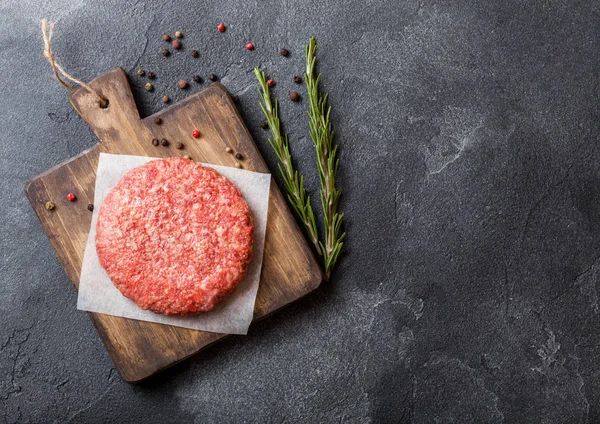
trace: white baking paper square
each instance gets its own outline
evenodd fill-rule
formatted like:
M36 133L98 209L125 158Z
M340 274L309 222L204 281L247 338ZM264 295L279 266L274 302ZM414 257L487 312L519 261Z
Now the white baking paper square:
M164 316L139 308L134 302L123 296L113 284L99 262L96 252L95 240L98 212L107 193L113 188L126 172L156 158L100 153L95 188L94 209L83 261L76 309L205 331L232 334L246 334L252 319L262 266L271 176L267 174L258 173L230 167L204 164L215 169L234 183L239 189L247 203L253 216L254 230L253 258L248 268L246 277L236 288L232 296L212 310L195 316L181 317Z

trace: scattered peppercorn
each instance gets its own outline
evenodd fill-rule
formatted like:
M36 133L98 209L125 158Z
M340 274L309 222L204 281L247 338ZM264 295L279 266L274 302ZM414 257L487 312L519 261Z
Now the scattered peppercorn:
M184 145L180 142L176 142L175 145L176 148L180 150L183 149Z
M168 103L170 100L169 96L165 95L166 96L163 96L161 100L162 100L163 103Z
M270 79L266 81L268 82L267 83L268 87L274 87L276 84L274 80Z
M55 204L53 202L49 201L47 202L46 202L45 206L47 210L51 210L55 209Z
M67 200L71 201L75 201L76 199L76 195L72 193L69 193L67 196Z
M152 80L155 79L156 75L152 72L148 72L147 77L147 78Z
M199 52L196 50L191 50L191 56L195 58L197 58L199 56Z
M225 32L226 28L226 26L222 23L221 23L217 26L217 30L222 33L223 32Z
M167 139L163 138L161 141L161 145L166 147L167 145L168 147L169 143Z
M171 40L171 36L168 34L164 34L162 37L163 40L167 42L170 42Z
M183 33L180 31L176 31L175 33L175 37L180 38L182 38L183 37Z
M250 51L253 50L254 50L254 45L251 43L247 43L245 46L246 49Z
M209 74L208 78L212 81L217 81L218 77L214 73L210 73L212 74Z
M226 153L227 153L231 154L233 151L234 150L230 147L228 147L225 149Z
M179 80L178 83L178 87L182 89L186 89L188 86L188 84L186 80Z
M183 158L186 159L191 160L191 157L188 155L184 155Z
M237 96L232 96L231 98L234 103L239 103L239 97Z
M182 44L179 40L175 39L176 40L173 40L171 44L173 48L177 49L181 49L182 45Z
M158 146L159 144L159 140L155 138L153 140L152 138L152 143L154 146Z
M237 168L242 168L242 165L238 162L237 161L235 165L236 167Z
M202 78L198 75L194 75L192 78L194 82L199 83L203 82L202 81Z
M93 212L94 208L94 205L90 203L90 204L87 205L87 207L88 211Z
M152 83L146 83L145 85L145 89L148 91L152 91L153 90L153 86Z
M159 125L163 124L162 123L162 119L160 117L156 117L154 120L154 124Z
M302 82L302 78L296 75L296 76L293 77L293 82L297 84L301 84Z
M200 131L199 130L195 130L192 132L192 136L195 138L199 138L201 135Z
M287 57L289 55L289 51L287 49L283 48L280 51L280 53L282 56Z
M143 69L139 68L137 71L137 73L139 76L143 76L145 75L145 71Z
M244 158L244 156L240 153L239 152L235 154L235 158L238 160L243 160Z
M265 130L269 128L269 126L267 122L265 121L261 121L259 124L259 125L262 129L266 129Z
M161 51L162 55L165 55L163 56L168 57L170 55L170 51L168 49L164 49Z
M295 92L291 92L289 96L290 100L296 102L300 100L300 94L294 91Z

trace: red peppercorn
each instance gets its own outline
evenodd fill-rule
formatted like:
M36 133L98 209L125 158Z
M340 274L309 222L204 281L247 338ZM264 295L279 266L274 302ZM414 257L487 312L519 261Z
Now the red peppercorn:
M251 43L247 43L245 46L246 49L250 51L253 50L254 50L254 45Z
M268 87L274 87L276 84L274 80L270 79L266 81L268 82L267 83Z
M192 132L192 136L195 138L199 138L201 135L200 131L199 130L195 130Z
M175 39L177 40L173 40L172 43L171 42L173 48L177 49L181 49L182 45L182 44L179 40Z
M76 195L72 193L69 193L67 196L67 200L71 201L75 201L76 199Z
M221 23L217 26L217 30L222 33L223 32L225 32L226 28L224 24L222 23Z

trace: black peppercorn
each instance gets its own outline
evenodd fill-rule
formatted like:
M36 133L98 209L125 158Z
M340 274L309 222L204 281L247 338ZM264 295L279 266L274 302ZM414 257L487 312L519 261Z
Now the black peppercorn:
M289 51L287 49L283 48L280 51L280 53L282 56L287 57L289 55Z
M170 145L169 144L168 140L163 138L161 141L161 145L166 147L166 146Z
M293 82L297 84L301 84L302 82L302 78L296 75L296 76L293 77Z
M235 158L238 160L241 160L245 157L240 153L239 152L235 154Z
M176 148L181 150L182 148L183 150L184 145L180 142L176 142L175 145Z
M290 100L296 102L300 100L300 96L299 93L295 92L291 92L289 96Z
M92 212L94 209L94 205L90 203L90 204L87 205L87 207L88 211Z
M170 51L168 49L164 49L161 51L162 55L164 55L166 57L170 55Z
M207 77L212 81L215 81L219 78L213 73L212 73Z
M192 57L197 58L199 55L198 51L196 50L191 50L191 55Z
M155 138L153 140L152 138L152 143L154 146L158 146L159 144L159 140Z
M269 128L269 126L267 122L265 121L261 121L259 124L259 125L262 129L266 129L265 130Z
M154 123L157 125L161 125L162 123L162 119L159 117L158 117L154 119Z
M155 79L156 75L152 72L148 72L147 74L147 78L152 80Z
M202 81L202 78L198 75L194 75L192 78L194 82L199 83L203 82Z

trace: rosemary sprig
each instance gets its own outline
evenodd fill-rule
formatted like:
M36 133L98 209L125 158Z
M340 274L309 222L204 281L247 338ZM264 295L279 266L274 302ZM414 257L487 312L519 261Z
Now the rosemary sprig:
M336 156L338 147L333 143L334 134L330 120L331 107L327 105L328 95L320 93L319 86L321 74L315 74L317 44L313 35L306 47L306 69L305 78L307 87L309 103L310 133L315 148L321 185L320 195L324 215L323 226L325 233L325 243L319 242L322 248L325 271L325 279L328 280L342 248L345 235L341 230L344 213L338 213L338 205L341 192L335 185L336 177L339 167L339 160Z
M296 213L301 220L319 256L322 255L321 245L318 239L318 234L315 219L310 201L310 196L308 196L304 186L304 177L300 175L294 168L291 155L289 150L288 135L282 134L278 112L278 100L275 98L274 105L271 100L269 88L267 84L265 74L255 67L254 72L260 84L259 91L261 99L260 106L268 123L272 138L268 139L280 162L278 166L288 193L288 199Z

